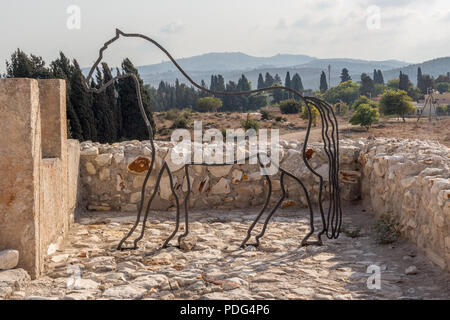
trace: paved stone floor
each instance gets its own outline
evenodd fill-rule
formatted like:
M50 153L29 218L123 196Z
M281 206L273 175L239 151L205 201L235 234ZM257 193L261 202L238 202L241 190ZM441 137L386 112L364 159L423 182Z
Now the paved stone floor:
M253 299L450 299L449 274L442 271L417 252L411 243L401 240L393 245L376 245L371 229L374 223L373 215L364 211L358 205L344 208L346 228L360 226L362 230L359 237L352 238L342 234L338 240L327 240L322 247L299 247L300 239L307 231L306 211L281 210L274 218L261 242L260 250L250 246L245 250L236 250L257 211L232 211L192 212L191 217L191 231L197 238L197 243L192 251L183 251L174 247L163 250L158 249L174 228L174 213L158 213L151 217L147 232L137 251L116 251L115 247L125 232L131 227L134 217L113 213L98 214L81 218L72 230L65 247L49 258L46 266L47 274L12 295L12 299ZM381 270L381 286L380 290L367 288L367 281L370 275L367 271L369 265L378 265ZM413 266L417 268L416 274L407 274L406 269Z

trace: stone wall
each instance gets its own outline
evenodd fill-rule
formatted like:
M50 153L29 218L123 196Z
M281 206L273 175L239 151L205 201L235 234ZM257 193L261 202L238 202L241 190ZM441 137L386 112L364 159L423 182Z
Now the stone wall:
M81 143L81 152L80 175L82 183L82 200L86 209L105 211L114 210L136 212L141 196L141 190L151 158L151 150L149 142L130 141L109 145L87 142ZM189 170L192 192L189 207L195 209L218 208L247 208L264 204L267 180L261 175L258 164L245 164L246 165L215 166L191 166ZM301 178L312 195L313 200L317 203L318 179L309 172L301 159L301 144L282 141L280 162L281 166ZM342 181L343 199L354 200L359 197L359 166L358 161L359 149L351 145L343 145L341 149ZM181 203L187 191L187 183L183 165L176 165L170 161L169 151L173 145L166 142L156 142L156 169L152 173L147 190L148 194L155 184L157 175L165 158L168 163L174 174L174 185ZM175 200L171 192L169 179L165 173L161 181L161 186L152 206L154 210L167 210L175 207ZM287 199L281 207L304 206L308 203L299 185L292 178L286 178ZM326 155L318 144L309 145L311 155L310 164L326 177L328 173ZM273 189L272 202L276 202L281 195L280 182L280 173L272 177Z
M58 243L67 234L75 206L74 200L78 187L78 172L79 142L67 140L66 115L66 89L64 80L0 79L0 118L2 122L0 129L0 208L0 250L13 249L19 252L19 267L26 269L32 277L36 277L41 273L45 255L56 248Z
M379 215L387 214L396 218L400 224L403 235L415 242L427 255L430 259L444 269L450 268L450 172L449 149L435 142L379 139L374 140L361 139L357 140L341 140L341 173L341 194L344 202L362 199L368 209ZM129 141L110 145L87 142L81 144L80 174L82 187L81 194L84 209L105 211L114 210L136 212L140 201L141 189L150 160L151 154L149 142ZM195 166L189 169L193 191L190 201L190 208L197 209L217 208L224 209L241 209L263 205L265 199L266 181L259 173L259 166L246 164L223 167L209 167ZM302 144L296 141L280 141L281 166L301 178L312 195L313 201L317 204L318 179L309 172L303 163L301 155ZM167 142L157 142L156 168L150 179L149 186L154 186L158 170L166 158L174 174L175 188L181 203L187 187L183 168L170 162L169 150L173 146ZM164 176L152 208L156 210L174 210L175 202L170 190L169 179ZM327 179L328 168L325 154L319 144L309 144L310 165ZM296 182L289 178L285 180L288 198L281 207L306 206L305 197ZM272 176L273 188L272 205L281 195L279 175ZM148 193L153 188L147 188Z
M379 216L385 214L395 217L399 224L403 235L412 241L436 264L442 268L450 270L450 149L436 142L417 140L412 141L392 139L376 139L378 140L367 141L363 146L360 159L363 168L362 191L364 202Z

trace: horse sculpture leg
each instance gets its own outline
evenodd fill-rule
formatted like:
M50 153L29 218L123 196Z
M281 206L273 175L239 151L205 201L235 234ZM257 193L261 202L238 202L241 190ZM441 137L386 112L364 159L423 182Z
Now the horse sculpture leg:
M185 165L185 173L187 185L187 189L188 189L184 199L184 203L185 223L185 232L181 235L179 236L178 241L179 245L181 245L181 243L182 239L186 237L189 233L189 224L188 209L189 203L188 203L191 190L190 180L189 173L189 165Z
M156 181L154 190L147 204L146 211L144 216L142 229L140 234L139 237L134 240L134 244L135 248L137 248L137 244L143 237L145 232L146 224L151 205L156 195L159 188L161 179L163 174L165 170L168 170L168 166L165 162L159 173Z
M147 174L144 181L141 192L141 199L139 208L135 223L126 236L120 241L118 245L117 250L123 250L122 246L125 241L133 234L137 227L139 223L142 212L143 206L144 206L145 194L146 187L152 170L148 170ZM128 249L135 250L136 246Z
M286 197L286 192L284 186L284 180L285 172L282 171L280 178L280 186L281 184L282 195L275 206L271 211L265 221L262 230L255 238L256 242L255 246L258 247L260 244L259 240L263 237L267 228L267 226L271 218L275 212L280 206Z
M166 240L163 245L162 248L167 248L168 245L170 241L171 241L178 231L179 227L180 215L180 206L178 197L174 188L173 179L172 174L166 163L169 180L172 193L175 199L176 205L176 224L175 229L172 233Z
M257 223L260 219L264 212L267 208L269 204L271 196L272 190L272 184L270 178L267 176L265 176L267 183L268 181L269 189L268 187L268 192L265 203L263 207L256 218L248 229L246 238L243 240L240 246L241 249L245 248L246 244L250 238L253 230Z

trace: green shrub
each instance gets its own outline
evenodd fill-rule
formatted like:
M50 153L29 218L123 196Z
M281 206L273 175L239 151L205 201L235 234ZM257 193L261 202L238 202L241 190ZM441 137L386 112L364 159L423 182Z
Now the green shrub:
M260 111L261 115L261 120L270 120L271 118L271 116L269 112L265 110L262 110Z
M188 120L192 117L192 113L193 114L191 109L183 109L180 114L180 117L184 118Z
M282 114L296 114L300 112L302 105L300 102L293 99L287 99L289 100L284 100L279 103L279 107Z
M334 108L335 113L342 116L346 114L347 113L349 109L348 105L344 102L338 102L333 106Z
M377 123L379 121L380 117L379 112L377 107L374 107L367 104L363 104L358 107L353 115L350 119L349 122L354 125L359 125L364 127L368 130L369 130L373 123Z
M210 111L216 112L217 110L218 109L222 107L222 100L218 98L212 97L206 97L202 98L197 99L197 108L203 112L212 112Z
M356 110L359 106L363 104L367 104L373 107L377 107L378 106L376 102L370 99L366 96L362 95L352 104L351 108L352 110Z
M168 120L174 120L178 118L180 114L180 110L176 109L172 109L168 110L165 114L165 118Z
M248 112L246 120L242 120L241 122L241 126L246 130L255 129L253 130L258 131L259 127L259 122L255 120L251 119L250 120L250 115Z
M399 239L400 235L400 231L399 225L394 218L388 215L382 215L379 219L374 226L376 241L379 244L390 244L395 242Z
M189 128L189 120L183 117L178 117L178 118L174 120L173 124L173 128L180 129L184 129Z
M447 114L450 110L450 105L446 106L447 105L441 105L439 106L438 106L436 110L437 114L437 115L442 116Z
M412 99L408 96L406 92L402 90L394 90L390 89L385 91L381 97L380 104L380 108L384 115L398 115L402 117L405 123L405 115L413 112L417 109L411 103Z
M320 115L320 114L316 107L312 107L310 108L311 112L312 122L314 126L317 126L317 121ZM307 108L306 107L302 107L302 112L300 116L300 118L307 120L309 119L309 113Z

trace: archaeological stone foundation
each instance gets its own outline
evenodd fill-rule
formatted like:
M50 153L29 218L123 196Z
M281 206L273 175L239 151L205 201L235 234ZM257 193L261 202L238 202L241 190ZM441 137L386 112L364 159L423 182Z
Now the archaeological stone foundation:
M23 267L35 277L40 274L44 257L58 246L73 221L74 212L103 211L136 213L141 196L141 188L151 159L151 149L148 141L128 141L110 145L88 142L80 143L66 138L65 99L65 88L63 80L2 79L0 83L0 111L2 122L0 129L0 233L0 250L14 249L20 252L19 267ZM340 140L341 182L341 195L344 202L362 201L368 210L378 216L389 215L398 221L403 236L412 241L432 261L443 269L450 271L450 149L434 141L390 139ZM221 167L192 166L189 170L192 192L189 205L192 210L241 209L261 207L265 199L266 185L257 165L244 164ZM318 181L303 164L301 155L302 141L280 141L280 165L301 178L317 204L318 192ZM170 154L172 146L170 142L156 142L156 169L160 168L165 159L174 174L175 188L181 200L188 189L183 167L172 162ZM168 177L163 177L161 187L151 209L163 211L175 210L174 198L171 193ZM328 177L327 157L319 143L308 144L308 161L316 171ZM306 199L296 183L287 178L286 183L287 197L280 210L306 206ZM281 195L279 175L274 175L272 205ZM147 193L152 191L158 170L153 170Z

